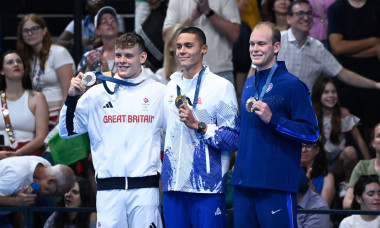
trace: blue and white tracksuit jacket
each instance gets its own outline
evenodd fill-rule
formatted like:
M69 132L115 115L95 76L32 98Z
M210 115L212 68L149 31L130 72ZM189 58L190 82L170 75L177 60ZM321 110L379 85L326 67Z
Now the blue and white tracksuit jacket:
M270 189L298 193L299 171L301 155L302 143L308 144L312 144L317 141L319 134L319 130L316 117L311 102L308 87L295 76L289 73L286 68L284 62L278 62L278 67L273 76L270 84L263 98L263 102L267 103L272 113L271 121L268 124L264 123L257 114L248 112L245 107L246 100L251 97L253 87L258 88L258 94L260 94L269 73L270 69L265 70L259 73L256 77L256 82L260 83L255 85L255 76L248 78L244 86L241 103L241 128L238 153L235 165L232 183L237 186L251 188Z
M128 82L137 83L144 81L136 86L119 86L118 90L112 95L108 94L101 84L93 86L78 99L77 97L68 97L61 111L59 126L59 130L61 137L67 138L88 132L90 137L93 161L96 174L99 178L118 177L138 177L154 175L161 171L162 164L160 159L161 143L160 131L163 129L164 120L163 111L163 98L166 86L149 78L144 69L141 74L137 78L127 80ZM107 82L109 89L114 89L115 84ZM121 79L116 74L115 78Z
M198 74L194 76L192 83L188 91L185 91L184 85L182 79L182 73L177 72L172 75L167 87L164 99L166 126L165 151L162 174L163 191L176 191L198 193L223 193L225 189L230 156L230 152L237 149L239 130L240 126L238 112L235 90L232 84L223 78L212 73L207 65L200 85L199 95L195 111L191 106L189 106L195 118L207 124L207 132L203 135L196 132L196 130L187 128L185 124L179 120L178 108L175 105L175 100L177 96L177 85L180 87L182 95L186 95L193 102L198 76Z

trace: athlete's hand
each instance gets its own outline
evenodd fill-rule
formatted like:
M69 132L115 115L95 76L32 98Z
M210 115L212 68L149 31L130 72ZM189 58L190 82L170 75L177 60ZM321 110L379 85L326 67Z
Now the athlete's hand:
M265 123L269 123L270 120L272 116L272 113L268 105L265 103L259 100L257 101L256 101L252 108L255 113L261 118L261 120L265 122Z
M84 75L81 71L77 76L71 79L70 87L68 93L69 96L77 96L82 94L86 91L86 87L83 83L82 81L82 77L84 77Z
M198 129L198 127L199 121L195 119L190 108L188 107L187 103L183 103L183 104L179 106L179 113L180 121L184 123L188 128L193 129Z

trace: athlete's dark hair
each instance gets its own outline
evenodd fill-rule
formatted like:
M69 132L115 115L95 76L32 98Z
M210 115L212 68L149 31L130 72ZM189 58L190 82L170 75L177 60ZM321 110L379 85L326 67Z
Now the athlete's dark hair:
M188 27L186 28L185 28L180 31L178 35L185 33L194 34L197 38L199 41L201 45L201 46L206 44L206 37L203 31L200 29L196 27Z

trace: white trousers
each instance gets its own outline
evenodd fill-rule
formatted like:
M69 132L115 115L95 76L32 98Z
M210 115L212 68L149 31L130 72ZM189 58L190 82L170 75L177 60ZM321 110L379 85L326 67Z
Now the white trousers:
M159 188L140 188L142 189L120 190L112 190L98 191L96 196L97 212L97 227L106 228L113 228L117 227L124 228L138 228L143 227L150 228L163 228L159 207Z

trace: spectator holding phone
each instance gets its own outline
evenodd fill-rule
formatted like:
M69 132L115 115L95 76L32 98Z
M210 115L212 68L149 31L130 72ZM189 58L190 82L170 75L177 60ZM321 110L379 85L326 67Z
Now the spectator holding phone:
M57 196L62 195L68 191L74 184L75 180L74 172L68 166L62 165L58 165L52 166L46 159L36 156L24 156L20 157L11 157L0 160L0 206L29 206L34 205L37 199L37 196ZM38 194L28 194L28 187L33 182L37 183L40 187ZM3 214L0 214L0 223L6 219Z

